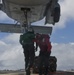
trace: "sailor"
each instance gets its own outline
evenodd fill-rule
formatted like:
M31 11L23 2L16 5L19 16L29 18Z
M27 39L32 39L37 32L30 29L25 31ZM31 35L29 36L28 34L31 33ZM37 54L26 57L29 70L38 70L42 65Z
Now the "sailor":
M20 35L20 44L22 45L23 49L23 51L25 59L25 65L26 75L30 75L30 68L32 67L34 60L35 55L34 46L34 42L33 41L35 37L34 32L30 27L23 35Z
M42 75L43 71L42 67L43 68L44 65L45 67L44 75L47 75L48 73L48 72L49 59L51 52L51 47L52 49L51 42L48 40L50 39L49 35L45 34L37 34L36 37L36 41L35 39L36 43L36 51L39 45L40 50L39 57L39 75Z

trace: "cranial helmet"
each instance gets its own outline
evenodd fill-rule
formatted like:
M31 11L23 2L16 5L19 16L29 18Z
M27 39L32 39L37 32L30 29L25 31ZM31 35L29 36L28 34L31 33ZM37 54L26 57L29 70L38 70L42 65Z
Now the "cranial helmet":
M32 31L32 28L28 28L28 31Z
M34 31L30 26L30 29L29 27L27 31L30 32L34 33Z

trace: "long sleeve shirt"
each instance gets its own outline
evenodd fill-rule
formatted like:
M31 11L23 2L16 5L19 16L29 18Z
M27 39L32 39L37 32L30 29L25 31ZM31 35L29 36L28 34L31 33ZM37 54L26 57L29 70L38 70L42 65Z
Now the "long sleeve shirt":
M49 40L49 39L48 35L43 35L44 38L41 40L38 38L35 39L35 41L37 45L38 46L39 46L41 51L46 51L46 49L49 53L51 50L52 46Z
M19 41L22 45L27 44L33 43L33 40L35 37L34 33L30 32L26 32L28 33L24 33L23 35L20 35L20 40Z

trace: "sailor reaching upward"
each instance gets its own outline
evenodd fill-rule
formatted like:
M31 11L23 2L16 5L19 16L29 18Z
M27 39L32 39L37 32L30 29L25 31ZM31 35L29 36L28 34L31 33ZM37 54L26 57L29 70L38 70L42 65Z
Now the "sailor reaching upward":
M28 31L22 35L20 35L20 42L23 48L23 50L25 58L25 65L26 75L30 75L30 68L32 67L34 60L35 55L34 46L34 42L33 41L35 37L34 32L32 29L28 29Z
M47 75L48 73L48 69L49 61L49 57L51 53L51 47L52 49L51 42L48 40L50 39L49 35L43 34L37 34L36 37L36 41L35 39L36 45L36 50L39 45L40 50L39 59L40 59L39 62L39 75L42 75L42 71L43 69L42 68L44 64L45 68L44 75Z

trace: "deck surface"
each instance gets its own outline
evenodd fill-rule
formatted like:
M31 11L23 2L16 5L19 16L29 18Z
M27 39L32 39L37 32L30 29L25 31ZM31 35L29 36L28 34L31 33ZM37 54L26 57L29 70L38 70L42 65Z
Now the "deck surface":
M74 72L62 72L64 71L60 72L51 73L48 75L74 75ZM15 72L17 73L13 72L11 73L1 73L0 75L26 75L25 72ZM30 74L33 75L39 75L37 74Z

